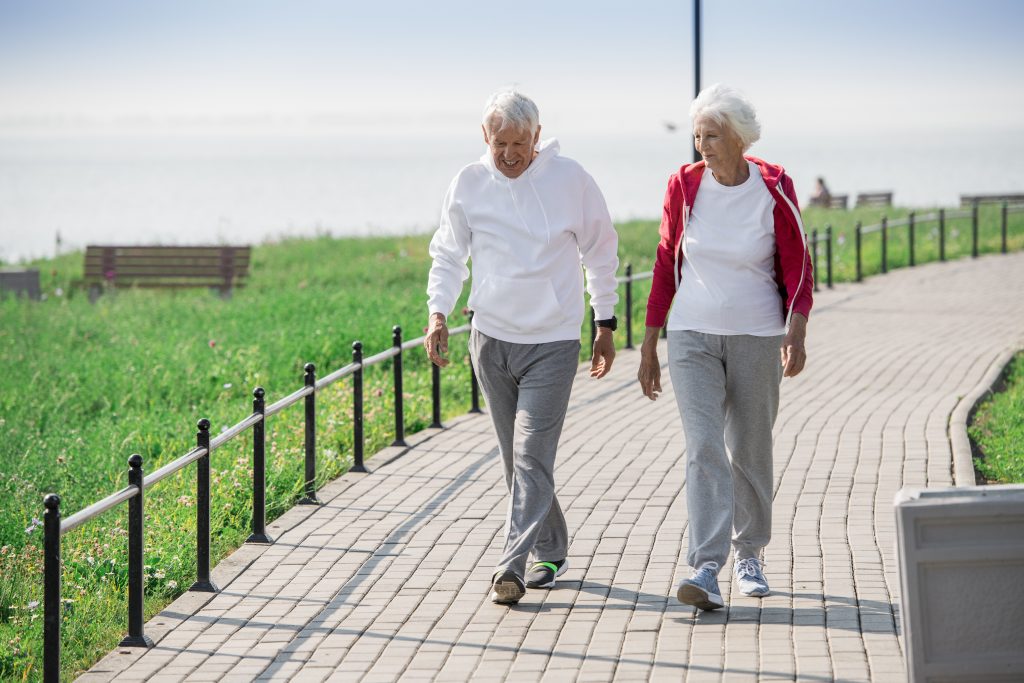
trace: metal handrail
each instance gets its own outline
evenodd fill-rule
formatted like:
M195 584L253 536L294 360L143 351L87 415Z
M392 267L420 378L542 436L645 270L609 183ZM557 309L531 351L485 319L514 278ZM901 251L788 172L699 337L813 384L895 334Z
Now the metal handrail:
M60 534L63 535L90 520L129 500L138 494L139 490L137 486L129 486L93 504L62 520L60 526Z
M164 465L149 475L145 477L144 482L146 486L153 485L209 453L209 450L205 448L195 448L171 462Z

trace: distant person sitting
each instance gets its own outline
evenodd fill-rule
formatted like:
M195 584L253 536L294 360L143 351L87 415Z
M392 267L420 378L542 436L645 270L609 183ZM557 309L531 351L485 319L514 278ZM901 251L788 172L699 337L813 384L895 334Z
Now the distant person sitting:
M822 176L816 179L816 184L809 201L809 206L818 206L828 208L831 203L831 195Z

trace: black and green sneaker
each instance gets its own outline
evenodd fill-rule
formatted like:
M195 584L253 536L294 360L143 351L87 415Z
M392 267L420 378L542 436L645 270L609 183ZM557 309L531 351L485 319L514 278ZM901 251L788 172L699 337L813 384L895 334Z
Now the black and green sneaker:
M492 580L492 587L491 598L492 602L499 604L506 604L510 605L515 604L526 594L526 588L522 579L510 570L505 570L499 574L496 572Z
M563 559L555 562L545 562L547 561L536 562L528 572L526 579L526 586L530 588L550 588L554 586L556 582L556 578L564 573L567 569L567 560Z

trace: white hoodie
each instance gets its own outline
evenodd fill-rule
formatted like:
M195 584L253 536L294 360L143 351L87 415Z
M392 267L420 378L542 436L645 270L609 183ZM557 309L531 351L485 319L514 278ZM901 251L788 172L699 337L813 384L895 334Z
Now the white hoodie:
M449 315L469 274L467 259L472 256L473 277L469 306L474 312L473 326L490 337L514 343L535 343L579 339L584 313L582 264L587 273L587 286L597 319L611 318L617 301L617 236L601 193L592 177L575 161L558 155L560 145L553 138L538 145L538 154L520 177L510 180L495 167L489 150L480 160L463 168L452 181L443 204L439 226L428 248L433 261L427 287L429 312Z

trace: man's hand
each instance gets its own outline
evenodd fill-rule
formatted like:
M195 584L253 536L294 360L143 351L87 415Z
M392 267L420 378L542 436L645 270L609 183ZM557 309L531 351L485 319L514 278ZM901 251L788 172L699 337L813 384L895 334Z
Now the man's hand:
M424 339L424 346L430 360L439 367L446 367L450 361L443 356L448 353L448 342L449 332L446 323L446 317L440 313L432 313L428 322L427 333Z
M641 361L637 376L643 394L652 400L656 400L662 389L660 382L661 372L657 350L658 336L661 328L653 327L648 327L641 349Z
M801 314L795 312L791 318L790 327L785 336L780 351L784 377L793 377L799 374L804 367L806 360L806 354L805 345L807 318Z
M590 372L590 376L594 378L599 379L605 376L610 372L616 353L614 345L613 333L611 329L604 327L598 327L593 347L593 357Z

